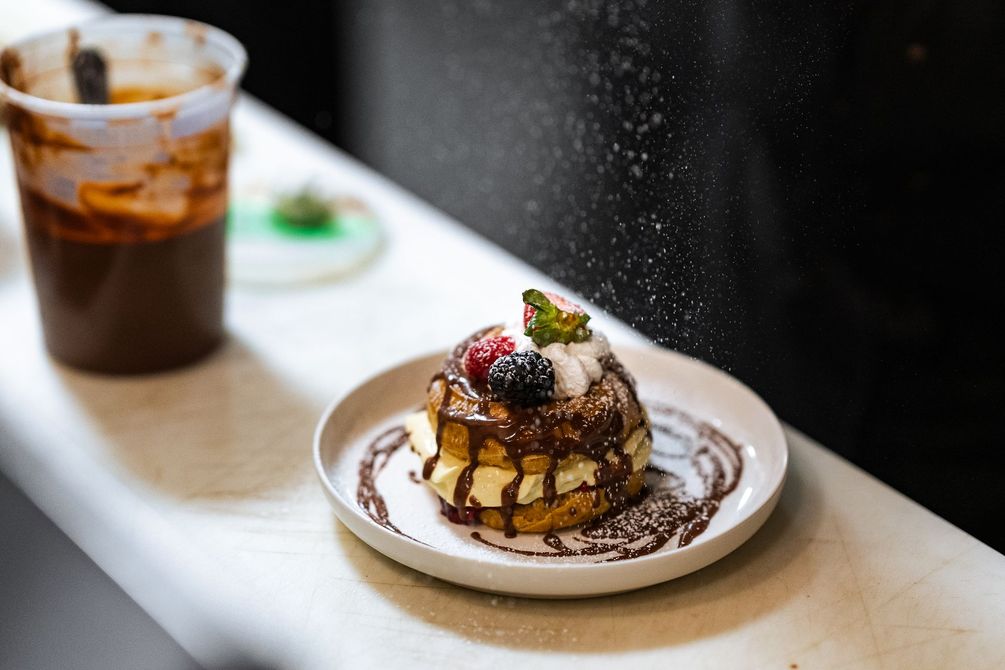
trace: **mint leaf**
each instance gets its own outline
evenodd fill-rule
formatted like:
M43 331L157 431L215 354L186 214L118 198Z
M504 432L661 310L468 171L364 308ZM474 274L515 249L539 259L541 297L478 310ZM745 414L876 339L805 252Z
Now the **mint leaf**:
M297 193L281 197L275 207L275 211L284 222L292 226L300 228L319 228L327 224L332 214L331 208L328 202L308 187Z

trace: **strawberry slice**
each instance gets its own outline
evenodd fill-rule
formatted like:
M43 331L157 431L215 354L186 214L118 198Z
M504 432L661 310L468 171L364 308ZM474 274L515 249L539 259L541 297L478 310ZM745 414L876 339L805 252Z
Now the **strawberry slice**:
M561 310L568 313L582 315L586 312L578 305L558 294L546 291L541 293L550 300L551 303ZM530 322L537 310L530 303L525 303L523 317L523 323L525 330Z
M530 321L533 317L536 312L535 308L529 304L524 304L523 322L523 326L526 330Z
M533 288L523 292L525 328L524 334L530 337L540 348L556 342L567 344L571 342L583 342L591 336L591 331L586 325L590 318L581 307L556 294L542 292Z

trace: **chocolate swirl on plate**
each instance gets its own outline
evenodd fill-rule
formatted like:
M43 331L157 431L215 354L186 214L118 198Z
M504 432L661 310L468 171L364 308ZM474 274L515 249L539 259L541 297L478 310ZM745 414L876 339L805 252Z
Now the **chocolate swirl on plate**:
M393 532L421 543L426 544L404 533L391 521L386 501L377 486L377 479L393 455L408 442L408 436L401 425L382 432L370 443L358 467L357 503L370 519L379 525Z
M582 527L541 536L541 549L533 550L506 544L504 536L491 532L472 532L471 537L486 546L510 553L545 558L589 558L596 562L620 561L650 554L675 541L677 547L686 547L706 530L724 498L735 490L742 476L743 462L741 446L713 426L671 406L648 402L654 436L654 451L647 473L647 485L638 497L626 500L607 514ZM377 487L377 478L389 459L408 442L404 428L398 427L381 434L369 446L359 469L358 504L372 520L391 531L404 535L392 522L385 502ZM679 473L683 468L694 472L700 482L701 491L689 490Z
M550 533L541 538L547 549L531 550L496 543L475 532L470 536L483 544L505 551L528 556L565 558L594 557L596 562L610 562L640 557L657 551L676 538L676 547L685 547L706 530L724 498L736 489L741 477L743 465L741 447L714 427L670 406L650 402L649 409L654 418L653 428L659 436L651 464L647 468L647 485L639 497L575 531L560 534ZM703 491L699 494L689 493L681 476L655 465L685 458L701 480Z

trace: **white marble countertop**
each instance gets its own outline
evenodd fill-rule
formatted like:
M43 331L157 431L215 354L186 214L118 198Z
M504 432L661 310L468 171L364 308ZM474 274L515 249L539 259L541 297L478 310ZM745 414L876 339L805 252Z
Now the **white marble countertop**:
M388 235L384 251L367 269L339 282L284 289L231 286L228 290L229 345L200 366L153 377L117 379L83 374L53 364L44 352L20 231L20 220L6 137L0 154L0 428L9 437L0 464L73 539L192 650L211 646L162 588L150 588L150 574L159 574L213 612L226 612L229 625L292 667L469 667L475 664L501 667L876 668L1005 668L1005 558L790 428L791 470L780 504L765 526L741 549L698 573L635 593L585 601L534 601L492 596L454 587L397 565L360 543L334 518L315 479L310 459L311 432L324 404L375 371L452 342L490 320L525 287L559 288L551 281L253 100L244 98L237 111L234 180L238 185L261 177L263 168L307 176L365 200L378 214ZM0 6L0 40L77 20L98 10L70 0L37 0ZM594 318L617 342L639 339L630 330L603 315Z

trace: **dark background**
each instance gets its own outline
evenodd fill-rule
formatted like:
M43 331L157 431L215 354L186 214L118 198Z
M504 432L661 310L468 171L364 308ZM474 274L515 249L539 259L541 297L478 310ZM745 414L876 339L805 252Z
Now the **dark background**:
M211 22L235 34L251 52L245 88L657 340L729 370L761 393L784 419L999 550L1005 550L1005 507L999 482L1005 468L999 405L1005 398L1005 368L996 317L1004 313L998 239L1005 197L1005 5L999 1L878 0L873 2L590 2L406 0L284 3L229 0L111 0L115 9L175 14Z

